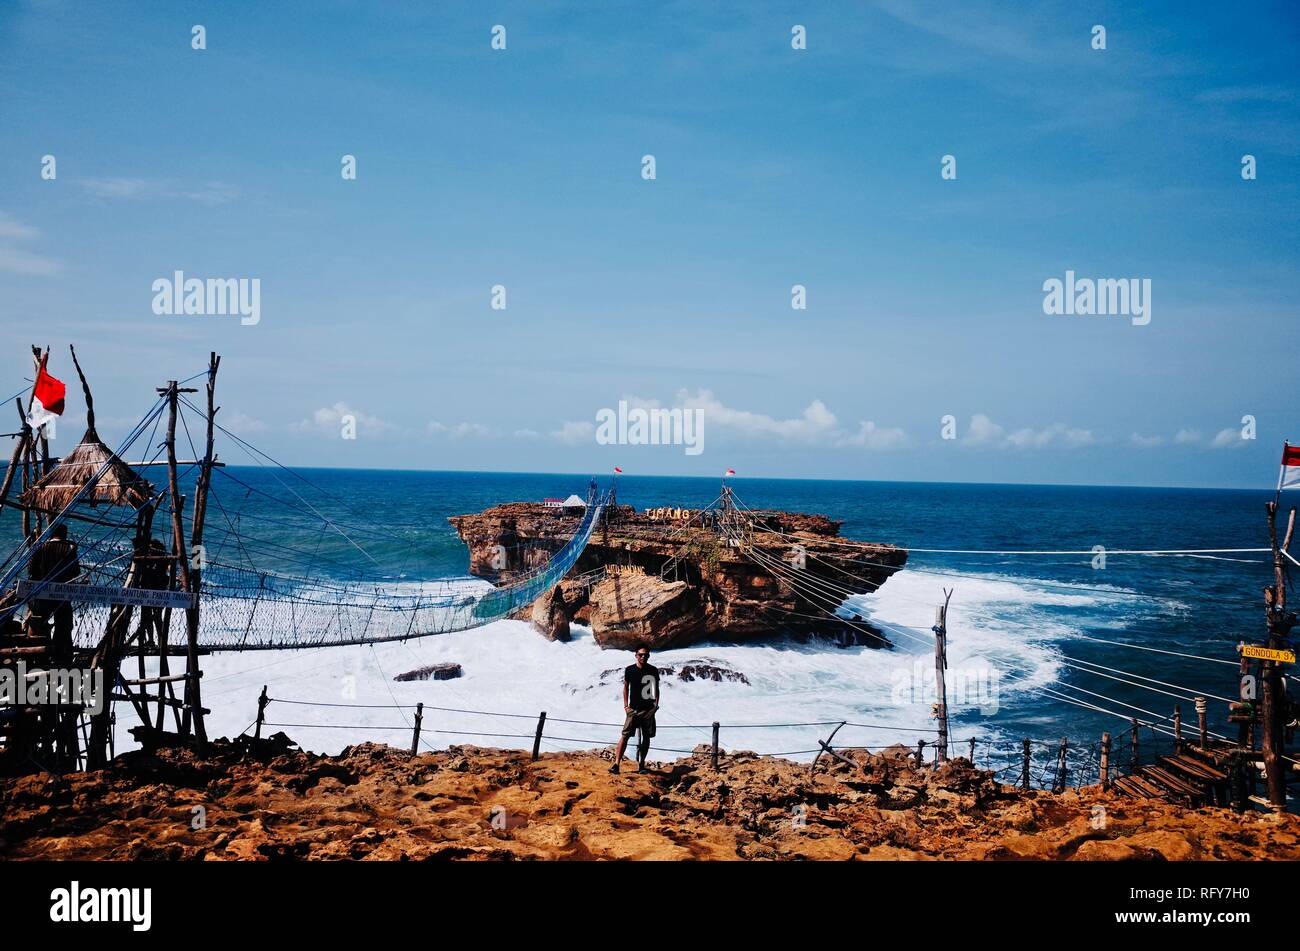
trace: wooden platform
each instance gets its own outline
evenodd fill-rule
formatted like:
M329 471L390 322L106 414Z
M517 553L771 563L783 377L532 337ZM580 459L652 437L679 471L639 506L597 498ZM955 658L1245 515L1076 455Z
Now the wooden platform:
M1134 772L1114 777L1110 786L1121 794L1135 798L1164 800L1195 807L1205 805L1229 805L1231 801L1231 759L1241 752L1237 747L1224 745L1203 748L1187 744L1177 753L1160 756L1156 763L1140 767Z

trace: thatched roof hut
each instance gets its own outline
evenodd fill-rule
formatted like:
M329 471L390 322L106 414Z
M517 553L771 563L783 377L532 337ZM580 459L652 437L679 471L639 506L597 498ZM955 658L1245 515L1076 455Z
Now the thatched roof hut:
M41 479L22 494L21 500L25 505L51 512L60 512L104 469L103 473L82 498L82 502L94 506L100 503L137 509L150 501L154 487L141 477L101 441L95 429L93 402L89 388L73 349L72 355L85 397L87 412L87 429L80 443Z
M40 480L22 495L21 501L28 506L51 512L61 512L107 464L107 468L81 500L90 505L106 504L137 509L150 501L154 488L111 451L92 428L87 430L80 443Z

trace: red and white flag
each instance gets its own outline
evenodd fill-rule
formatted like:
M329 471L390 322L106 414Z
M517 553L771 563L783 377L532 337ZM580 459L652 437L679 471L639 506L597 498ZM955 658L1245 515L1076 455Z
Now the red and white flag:
M729 468L725 471L724 476L733 476L736 474L734 469Z
M617 474L622 474L623 470L620 467L616 466L614 468L614 473Z
M1300 485L1300 447L1292 446L1288 443L1284 443L1284 449L1279 476L1278 490L1294 486Z
M66 387L64 383L48 373L42 364L39 370L33 389L31 408L28 418L28 424L35 430L64 413Z

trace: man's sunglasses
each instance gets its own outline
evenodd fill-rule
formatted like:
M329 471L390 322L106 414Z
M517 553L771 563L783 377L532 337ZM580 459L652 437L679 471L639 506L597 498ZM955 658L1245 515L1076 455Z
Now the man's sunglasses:
M642 652L634 655L639 658L648 658L650 654Z

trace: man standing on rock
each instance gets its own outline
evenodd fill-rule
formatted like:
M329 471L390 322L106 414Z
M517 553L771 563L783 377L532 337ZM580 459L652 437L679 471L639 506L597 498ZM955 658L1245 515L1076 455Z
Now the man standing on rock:
M629 739L639 727L642 737L637 751L638 772L646 772L645 762L649 749L649 742L656 732L655 714L659 707L660 687L659 670L648 663L650 652L646 645L640 645L635 652L635 663L625 668L622 689L623 706L626 714L610 773L620 773L620 765Z

